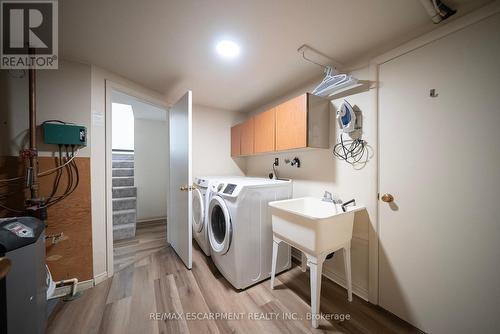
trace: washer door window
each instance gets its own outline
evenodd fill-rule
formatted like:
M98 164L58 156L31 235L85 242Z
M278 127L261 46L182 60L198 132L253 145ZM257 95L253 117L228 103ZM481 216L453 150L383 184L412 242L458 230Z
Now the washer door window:
M232 233L232 227L228 209L222 198L218 196L214 196L210 201L208 218L209 218L208 224L209 230L209 238L212 250L218 254L222 255L228 252L231 243Z
M203 202L204 197L199 189L194 189L193 191L192 202L193 224L193 230L194 232L199 233L203 230L204 224L204 200Z

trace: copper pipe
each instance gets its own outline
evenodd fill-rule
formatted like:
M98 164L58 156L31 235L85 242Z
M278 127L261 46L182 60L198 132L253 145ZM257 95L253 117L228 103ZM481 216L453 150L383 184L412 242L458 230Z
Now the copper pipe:
M36 128L36 74L35 69L29 69L29 137L30 135L29 141L30 149L36 149L36 132L35 134Z
M29 147L30 151L29 153L30 167L32 170L32 182L30 186L31 195L31 199L38 199L38 154L36 144L36 71L34 68L30 68L29 71Z

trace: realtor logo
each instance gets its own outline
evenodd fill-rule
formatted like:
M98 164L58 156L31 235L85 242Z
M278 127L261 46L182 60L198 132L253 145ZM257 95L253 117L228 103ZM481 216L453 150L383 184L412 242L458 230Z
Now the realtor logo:
M14 1L0 0L0 16L2 20L1 29L1 35L0 68L5 69L26 69L30 68L41 69L58 69L58 16L57 1Z

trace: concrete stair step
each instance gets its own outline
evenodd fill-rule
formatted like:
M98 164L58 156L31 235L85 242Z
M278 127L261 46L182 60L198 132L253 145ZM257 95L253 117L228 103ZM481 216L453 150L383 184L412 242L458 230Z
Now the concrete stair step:
M113 211L113 226L116 225L120 225L133 223L135 226L136 222L136 210L134 209L129 209L125 210Z
M137 195L137 188L133 186L126 186L122 187L113 187L112 190L112 197L113 199L117 198L136 197Z
M112 156L112 160L115 161L121 161L125 160L132 161L134 160L134 154L120 153L113 153Z
M113 168L112 171L112 175L113 177L128 176L134 176L134 169L132 168Z
M112 187L119 187L130 186L134 186L134 177L126 176L122 177L113 177L112 180Z
M125 210L132 209L136 209L137 200L136 197L125 197L121 198L118 198L112 199L112 205L113 211Z
M115 168L134 168L134 161L132 160L114 160L116 161L112 161L112 167Z
M128 223L130 224L114 225L113 228L113 239L114 241L121 240L134 237L136 232L136 227L135 223Z

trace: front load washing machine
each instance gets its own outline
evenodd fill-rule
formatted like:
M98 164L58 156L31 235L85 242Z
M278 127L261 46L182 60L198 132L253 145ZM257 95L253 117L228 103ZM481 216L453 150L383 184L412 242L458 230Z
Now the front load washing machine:
M238 178L238 176L207 176L205 177L195 177L194 182L194 186L192 200L192 224L193 236L205 255L210 256L210 248L208 235L207 220L208 208L210 197L211 186L216 183L218 184L222 180L230 180Z
M206 255L210 257L210 247L208 242L208 238L207 229L205 225L206 219L206 212L207 202L209 195L210 179L206 177L196 177L194 183L195 186L193 190L192 199L192 222L193 236L195 240Z

